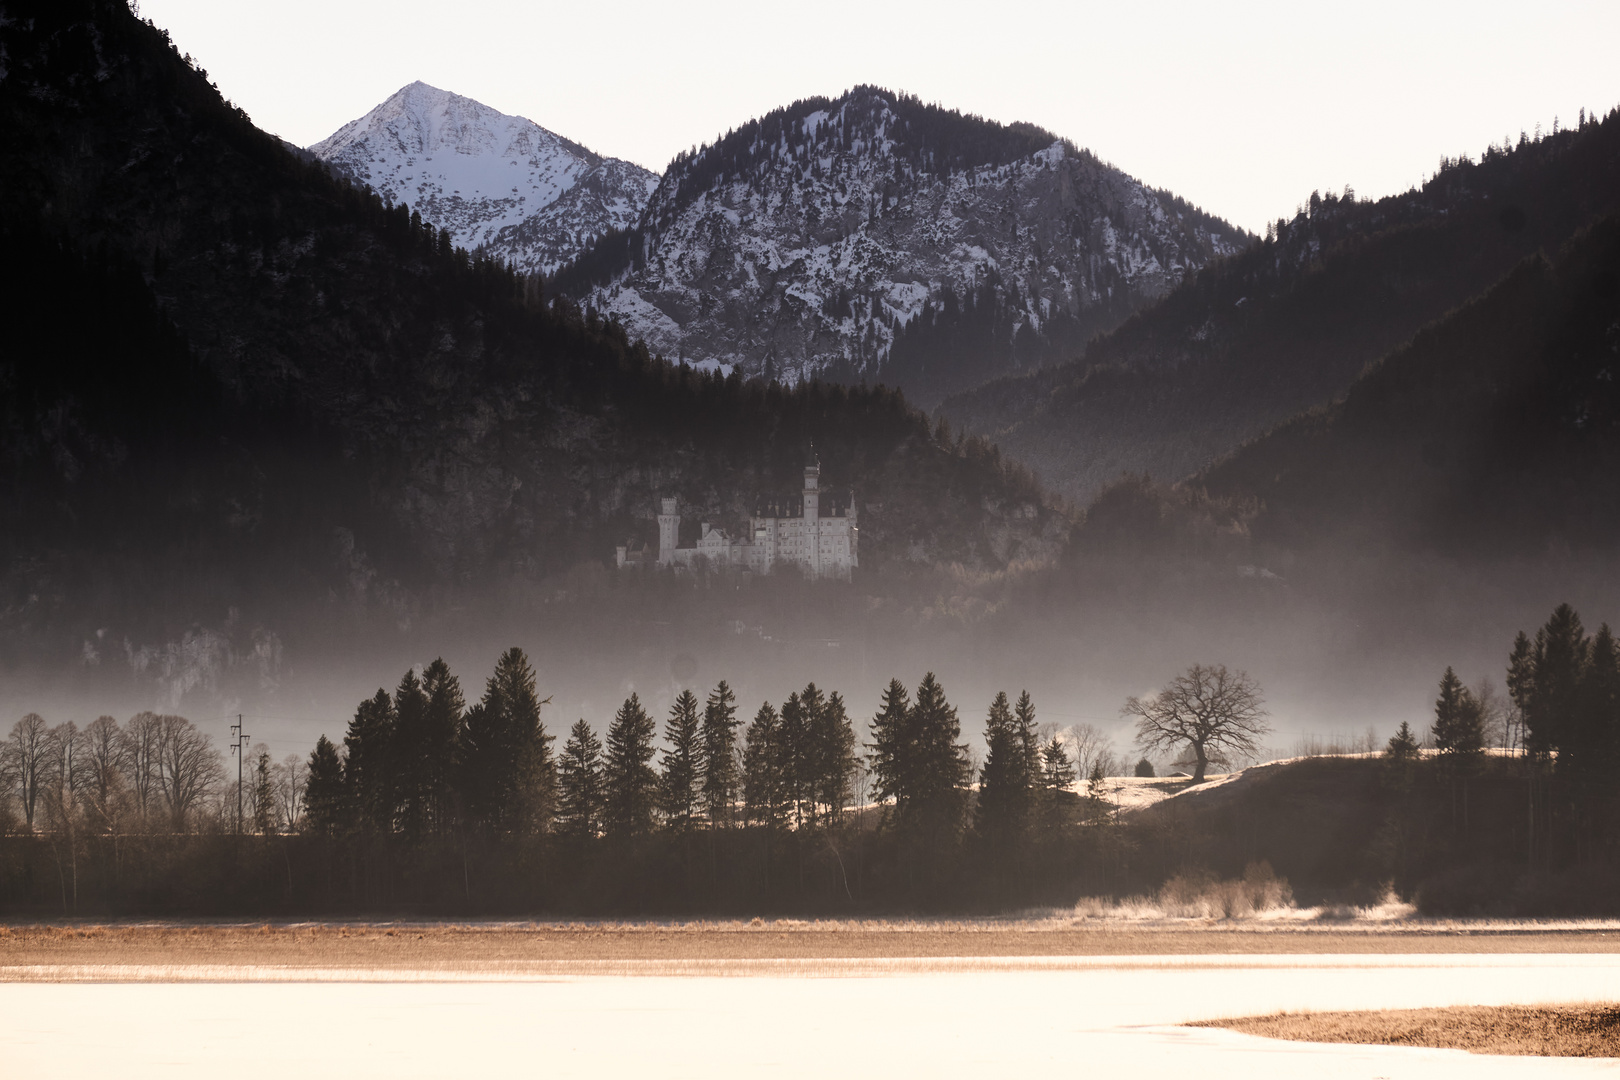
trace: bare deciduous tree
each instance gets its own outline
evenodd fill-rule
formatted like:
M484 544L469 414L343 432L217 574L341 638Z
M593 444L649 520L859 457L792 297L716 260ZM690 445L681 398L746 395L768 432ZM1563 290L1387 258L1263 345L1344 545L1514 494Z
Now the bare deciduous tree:
M304 759L296 754L290 754L280 763L272 766L272 779L276 815L280 828L289 833L297 832L302 821L304 809L304 794L309 770Z
M160 717L158 753L158 780L165 806L175 829L185 829L187 814L223 779L224 771L219 755L212 746L211 739L183 717L166 715Z
M125 752L133 804L136 812L143 820L149 820L160 799L159 767L160 749L162 741L162 718L154 712L140 712L130 719L124 730Z
M95 827L105 832L116 831L127 810L128 785L124 776L129 755L127 741L115 718L104 715L87 726L80 736L84 774L83 797Z
M1243 672L1231 672L1223 665L1194 665L1157 693L1146 698L1130 697L1121 712L1136 719L1138 747L1147 752L1170 751L1184 747L1191 753L1195 767L1193 783L1202 782L1211 757L1256 755L1260 749L1258 739L1270 731L1258 685Z
M47 726L42 716L30 712L15 724L5 746L6 770L16 787L28 830L33 830L41 779L47 765Z

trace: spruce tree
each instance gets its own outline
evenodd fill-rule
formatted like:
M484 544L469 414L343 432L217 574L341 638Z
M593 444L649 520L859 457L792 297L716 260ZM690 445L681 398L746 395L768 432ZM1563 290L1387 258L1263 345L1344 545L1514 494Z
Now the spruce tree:
M908 722L913 738L909 749L914 758L912 769L914 778L910 801L926 830L937 835L952 834L960 827L965 791L971 772L967 745L959 743L960 726L955 709L950 706L943 689L930 671L918 686Z
M698 790L703 746L696 698L690 690L682 690L673 703L665 729L665 739L669 747L662 759L662 797L664 812L670 828L678 833L685 833L690 829L698 804Z
M702 800L705 814L712 828L729 827L732 817L732 806L737 797L738 779L736 744L736 729L738 725L734 695L726 682L722 680L709 695L705 705L702 728L703 760Z
M268 835L276 831L275 797L271 773L271 759L267 749L262 749L256 758L254 773L254 814L253 823L254 831L261 835Z
M416 838L426 830L428 787L427 777L429 748L427 735L429 699L414 670L406 670L393 696L395 727L391 750L393 797L401 828L408 837Z
M601 754L602 744L588 723L582 718L574 725L559 757L558 826L561 833L577 840L593 839L600 833L604 803L604 783Z
M1569 768L1580 776L1588 787L1606 786L1620 760L1620 647L1607 624L1603 624L1589 642L1576 713L1564 753L1570 758Z
M428 700L423 736L420 778L426 825L429 831L442 833L449 830L455 812L452 768L457 755L464 721L465 703L459 681L441 657L426 666L422 678L422 686Z
M892 679L882 694L880 709L871 722L872 742L868 745L874 797L879 801L894 800L897 817L903 815L908 808L911 790L912 741L910 727L911 713L908 690L898 679Z
M788 808L788 787L783 767L784 752L780 717L776 710L767 702L762 704L746 730L743 758L743 794L749 820L755 824L774 830L786 819Z
M655 753L654 745L655 723L642 706L637 695L633 692L617 712L608 730L603 776L605 794L604 825L608 836L622 839L642 836L651 831L658 797L659 779L650 763Z
M982 835L993 840L1003 841L1021 830L1023 822L1017 819L1023 807L1028 775L1022 737L1005 692L998 692L988 710L984 735L988 754L981 772L975 815L975 829Z
M374 696L360 704L345 736L346 764L343 773L349 801L355 809L359 825L367 829L386 832L392 830L394 817L394 786L391 773L392 742L395 725L393 702L385 690L379 688Z
M1391 761L1402 763L1415 760L1419 755L1418 743L1407 722L1403 721L1386 746L1386 755Z
M345 763L337 748L326 736L322 734L310 756L304 794L305 811L304 826L311 833L322 836L336 836L347 830L351 814L350 788L345 779Z
M1472 693L1463 685L1449 665L1440 682L1440 695L1436 703L1433 731L1436 747L1442 757L1465 757L1479 754L1484 748L1484 735L1481 711Z
M1589 643L1578 615L1567 603L1559 606L1536 636L1531 651L1532 684L1524 714L1526 747L1533 756L1545 757L1562 748L1568 734L1568 727L1578 710L1581 683L1585 672Z
M1041 773L1040 742L1037 727L1035 708L1028 690L1023 690L1014 708L1014 716L1023 756L1025 774L1024 787L1026 794L1026 813L1032 813Z
M814 733L818 765L814 798L821 807L825 823L833 826L840 818L851 796L851 781L857 768L856 751L856 736L841 695L833 691L816 710L816 725Z
M1069 792L1076 779L1075 767L1060 740L1054 736L1046 742L1042 750L1041 797L1042 820L1047 831L1057 830L1065 823ZM1100 762L1095 771L1100 775Z

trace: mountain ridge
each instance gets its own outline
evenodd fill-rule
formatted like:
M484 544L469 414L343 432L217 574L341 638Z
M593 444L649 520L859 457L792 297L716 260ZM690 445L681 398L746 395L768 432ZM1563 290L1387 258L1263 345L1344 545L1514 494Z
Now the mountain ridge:
M405 202L438 227L449 230L456 245L506 261L523 273L548 273L574 257L600 235L635 224L657 182L657 175L626 161L604 157L525 118L505 114L479 102L417 81L405 86L378 105L307 149L346 175L376 190L387 202Z
M1002 369L1030 366L1115 324L1142 303L1165 292L1186 273L1247 244L1246 234L1166 193L1152 189L1033 124L1000 125L866 85L834 98L811 97L765 115L671 162L636 228L605 239L555 276L552 285L617 319L656 353L704 367L794 381L813 377L894 383L923 404ZM935 339L961 331L978 342L974 349L942 354Z

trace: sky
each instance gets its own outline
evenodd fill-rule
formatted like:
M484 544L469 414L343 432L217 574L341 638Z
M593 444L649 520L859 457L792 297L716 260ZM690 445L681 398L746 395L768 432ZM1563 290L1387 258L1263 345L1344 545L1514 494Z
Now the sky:
M1134 3L827 0L806 4L697 0L681 3L562 4L541 0L140 0L140 13L162 26L259 125L303 146L318 141L416 79L523 116L593 149L661 171L674 154L791 101L869 82L1003 122L1029 121L1070 139L1130 173L1253 231L1293 211L1316 189L1384 196L1423 182L1444 155L1473 154L1522 130L1572 123L1580 107L1604 113L1620 103L1620 4L1612 0L1440 3L1224 3L1141 0Z

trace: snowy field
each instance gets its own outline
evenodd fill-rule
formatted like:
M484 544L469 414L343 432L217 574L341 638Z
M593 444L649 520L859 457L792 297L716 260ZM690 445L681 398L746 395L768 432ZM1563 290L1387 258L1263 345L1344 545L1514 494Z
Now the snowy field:
M1221 1030L1176 1028L1186 1021L1293 1010L1576 1002L1620 996L1620 955L1389 955L1023 958L1003 964L939 960L796 963L797 975L596 976L423 978L400 972L307 972L301 981L0 983L0 1073L6 1076L463 1077L956 1077L1047 1076L1416 1078L1620 1075L1617 1062L1476 1056L1457 1051L1274 1042ZM242 980L266 974L220 968L213 977Z

